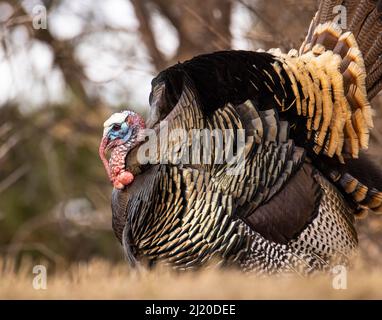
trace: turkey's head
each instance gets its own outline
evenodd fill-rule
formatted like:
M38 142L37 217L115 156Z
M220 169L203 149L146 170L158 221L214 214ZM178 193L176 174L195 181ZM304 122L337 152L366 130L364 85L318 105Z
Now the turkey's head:
M114 113L104 124L104 130L102 139L99 148L99 154L110 180L115 188L121 189L133 182L134 178L133 174L127 170L126 171L125 159L130 150L139 144L144 136L143 132L145 128L145 123L142 117L131 111L121 111L123 112ZM108 151L112 151L109 162L106 157Z

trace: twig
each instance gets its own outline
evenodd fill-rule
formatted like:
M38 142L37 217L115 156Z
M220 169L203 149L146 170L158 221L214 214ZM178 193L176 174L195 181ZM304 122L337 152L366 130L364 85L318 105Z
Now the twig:
M21 166L6 178L4 180L0 182L0 194L6 190L10 187L26 174L30 169L30 166L25 164L26 165Z
M183 6L186 11L190 13L193 17L206 27L210 32L214 34L229 48L231 47L231 43L218 31L213 27L212 28L211 24L202 17L189 6L186 4L180 4ZM218 48L216 49L223 50L227 48L222 47L217 44L214 45Z
M273 26L271 23L264 19L263 15L262 15L252 6L247 3L243 0L234 0L236 1L242 5L247 9L252 12L255 16L265 24L267 28L271 30L273 33L277 34L278 32Z
M9 28L17 25L28 24L32 22L33 20L33 18L28 15L23 15L25 16L18 16L10 19L5 23L5 27Z
M17 133L12 136L1 146L0 147L0 161L5 157L8 152L18 144L21 139L21 138L20 134Z
M12 125L9 123L5 123L0 126L0 139L3 135L4 136L8 133L9 133L12 128Z
M166 61L162 54L157 47L154 35L152 28L150 24L149 16L146 9L145 5L142 0L131 0L135 11L136 16L139 21L140 26L139 27L144 42L146 46L150 53L150 55L157 70L163 69L166 65Z
M95 84L106 84L111 82L114 81L119 78L127 71L143 73L150 76L154 77L156 75L150 70L136 67L136 65L132 65L128 63L127 63L123 66L117 68L120 69L115 71L115 74L104 80L94 80L90 78L89 77L89 76L85 74L86 78L91 82Z
M289 44L292 43L291 39L289 39L280 36L280 32L276 29L273 27L272 23L271 23L265 19L264 18L264 14L262 14L256 9L252 6L248 4L245 0L231 0L239 3L242 5L259 19L266 27L266 28L270 30L272 34L276 36L279 43L283 45L285 47L289 47L285 44Z

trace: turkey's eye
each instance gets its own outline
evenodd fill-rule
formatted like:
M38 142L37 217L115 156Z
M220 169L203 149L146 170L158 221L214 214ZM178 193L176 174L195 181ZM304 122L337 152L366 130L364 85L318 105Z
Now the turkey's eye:
M113 130L118 131L121 129L121 125L119 124L114 124L113 126Z

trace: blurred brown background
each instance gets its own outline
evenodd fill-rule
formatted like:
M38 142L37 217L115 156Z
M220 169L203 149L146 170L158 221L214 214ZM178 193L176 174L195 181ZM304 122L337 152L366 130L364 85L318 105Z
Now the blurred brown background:
M248 50L262 48L280 47L285 50L299 46L319 3L312 0L111 0L56 0L34 1L0 0L0 256L43 258L55 263L85 260L99 256L113 261L122 260L122 253L111 229L111 214L109 206L111 189L97 154L103 120L113 112L125 108L134 109L143 114L147 111L151 79L163 68L198 54L231 48ZM370 262L382 261L382 220L371 216L359 224L362 252ZM377 163L382 164L382 103L377 98L374 104L377 112L370 153Z

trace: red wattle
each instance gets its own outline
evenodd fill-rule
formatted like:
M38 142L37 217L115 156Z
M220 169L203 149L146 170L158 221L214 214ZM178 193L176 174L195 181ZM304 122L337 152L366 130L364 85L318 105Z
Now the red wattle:
M112 177L110 168L108 160L106 158L106 149L108 144L108 140L107 137L103 137L100 144L99 149L99 155L102 161L108 176L111 181Z
M125 186L120 182L117 180L116 179L113 183L114 188L117 189L121 190L124 189Z
M122 190L125 186L127 186L133 182L134 178L133 174L128 171L124 171L115 177L113 184L114 188Z
M132 183L134 179L134 178L133 174L127 171L123 172L118 175L118 180L126 186Z

